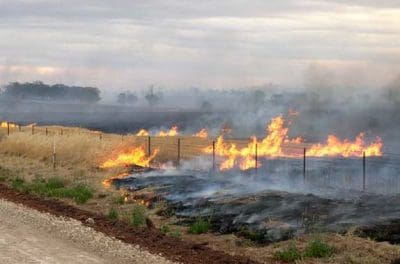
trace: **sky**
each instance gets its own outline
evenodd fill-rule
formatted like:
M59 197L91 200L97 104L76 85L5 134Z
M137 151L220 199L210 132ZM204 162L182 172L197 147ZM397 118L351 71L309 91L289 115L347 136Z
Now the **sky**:
M366 88L385 86L400 74L400 1L351 0L283 0L277 1L255 0L180 0L93 0L89 1L79 0L0 0L0 83L41 80L48 83L62 83L70 85L96 86L105 91L131 90L142 89L152 84L164 88L184 89L188 87L221 88L231 88L261 86L270 83L291 87L306 87L323 75L323 80L339 86Z

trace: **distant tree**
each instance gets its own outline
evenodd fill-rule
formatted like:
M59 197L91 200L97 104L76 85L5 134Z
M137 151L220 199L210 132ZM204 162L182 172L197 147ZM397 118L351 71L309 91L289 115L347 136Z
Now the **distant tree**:
M153 106L157 104L161 101L162 97L163 96L161 92L154 93L154 88L153 84L149 89L145 95L145 99L146 99L150 106Z
M22 99L28 99L51 100L71 101L88 102L97 102L101 99L100 96L100 92L99 88L91 87L67 86L62 84L48 85L40 81L36 81L31 83L26 83L12 82L5 86L3 94L6 97Z
M138 98L135 94L128 91L126 92L120 93L118 96L118 103L123 104L134 104L138 99Z
M257 89L251 93L251 100L255 107L257 108L263 105L265 102L266 95L264 91L263 90L259 90Z
M203 101L201 105L201 110L204 111L208 112L212 111L213 105L208 101Z
M400 104L400 76L398 76L395 80L390 83L383 91L384 91L384 96L387 100L389 102L393 104Z

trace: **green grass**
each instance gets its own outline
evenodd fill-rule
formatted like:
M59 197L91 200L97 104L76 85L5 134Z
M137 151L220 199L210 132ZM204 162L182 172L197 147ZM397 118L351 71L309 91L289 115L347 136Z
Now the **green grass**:
M297 248L293 242L292 244L290 244L288 248L281 251L276 252L275 254L275 258L278 260L286 262L296 262L294 261L299 260L302 258L302 254L301 253Z
M107 215L109 219L114 220L118 219L119 218L119 214L117 210L115 208L111 208L108 213L108 215Z
M181 232L177 229L171 228L171 227L167 225L164 225L160 227L160 232L166 235L180 239L182 236Z
M146 220L147 216L146 213L146 209L144 206L140 205L135 205L132 210L130 214L130 218L129 220L132 225L137 228L140 227L142 227L146 225Z
M25 179L20 177L16 177L11 180L11 184L13 188L20 190L22 190L24 185L25 185Z
M307 258L321 258L328 257L332 255L334 251L333 247L332 247L325 242L320 239L313 239L307 246L305 249L304 253L304 257Z
M123 196L119 196L115 197L114 203L119 205L123 205L125 203L124 198Z
M72 199L78 204L83 204L93 197L93 192L91 188L85 185L81 184L80 184L70 188L65 188L61 193L63 197L71 198Z
M210 227L210 223L209 221L202 218L197 218L195 222L191 225L190 224L188 232L191 234L199 234L206 233L209 231Z
M294 262L298 260L310 258L321 258L330 257L334 252L334 248L329 245L325 242L318 238L314 238L309 242L303 252L299 251L294 244L295 243L290 244L288 248L277 252L274 255L275 259L286 262Z
M164 225L160 227L160 232L166 235L170 232L171 232L171 230L169 226L168 225Z
M36 194L43 197L68 198L72 199L78 204L83 204L93 197L93 193L92 189L85 185L81 184L70 187L67 187L62 179L57 177L46 179L39 177L30 182L26 182L23 178L15 177L11 182L12 187L19 190L28 192Z

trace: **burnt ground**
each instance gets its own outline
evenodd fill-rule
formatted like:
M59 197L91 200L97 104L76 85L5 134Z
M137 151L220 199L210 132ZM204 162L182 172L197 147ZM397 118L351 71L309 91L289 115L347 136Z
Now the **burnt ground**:
M50 213L59 216L69 217L80 221L85 225L93 228L98 231L114 237L126 243L137 244L146 249L150 252L156 254L160 253L167 258L171 260L184 263L258 263L247 258L239 256L231 256L220 251L216 251L209 248L203 244L196 244L179 240L175 238L163 235L159 230L152 228L135 229L127 223L120 220L109 220L106 216L83 210L65 203L61 201L52 199L44 199L28 193L23 193L0 183L0 198L24 205L42 212ZM85 221L91 217L95 222Z
M226 175L220 177L216 175L176 174L162 175L152 172L151 174L137 175L127 178L118 180L113 184L118 188L126 188L133 197L145 200L156 201L155 197L166 200L169 205L164 214L178 217L176 224L187 224L199 217L209 219L214 232L223 234L235 233L261 243L270 243L288 239L308 232L334 232L343 233L352 228L358 228L360 235L395 243L400 242L400 195L386 195L360 192L355 190L321 190L317 193L311 194L309 189L302 189L300 185L295 188L297 192L289 188L284 191L272 188L276 182L266 180L258 181L247 174L245 180Z

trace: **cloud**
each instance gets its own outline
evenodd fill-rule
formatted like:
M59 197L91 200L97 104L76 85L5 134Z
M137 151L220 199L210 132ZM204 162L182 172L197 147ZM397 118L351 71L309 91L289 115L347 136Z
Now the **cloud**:
M141 0L133 1L124 0L112 2L103 0L84 1L38 0L0 1L0 66L2 81L42 79L51 82L81 83L87 85L96 85L104 89L123 89L141 87L154 83L167 87L185 87L193 85L211 87L253 86L271 82L294 86L302 86L305 72L311 64L326 65L338 76L344 76L349 69L360 74L360 85L378 86L386 81L400 63L400 9L394 1L386 1L380 6L378 1L352 1L350 5L343 1L299 1L295 0L273 1L254 0L250 3L244 0L216 1ZM33 70L13 74L6 70L12 67L20 67ZM58 69L55 71L37 71L41 69Z

